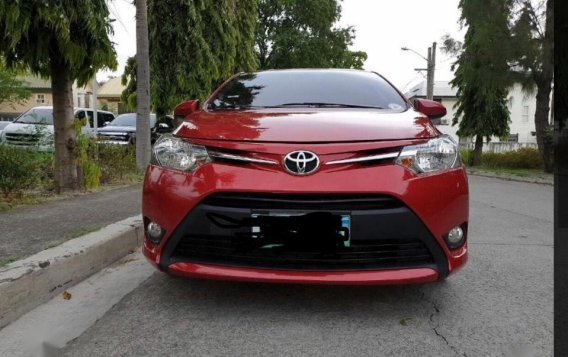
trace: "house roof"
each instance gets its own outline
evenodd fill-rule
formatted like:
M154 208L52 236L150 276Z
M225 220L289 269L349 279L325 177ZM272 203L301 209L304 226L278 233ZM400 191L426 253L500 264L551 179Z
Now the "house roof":
M434 97L456 97L456 89L452 88L448 81L434 81ZM427 90L426 89L426 83L427 82L423 81L415 85L405 92L405 96L410 99L418 97L425 98Z
M98 97L107 98L120 98L121 95L126 86L122 85L120 77L115 77L110 79L106 82L98 89L97 94Z
M26 83L28 88L33 89L51 89L51 81L48 79L44 79L40 77L32 75L27 75L25 76L19 76L18 79L19 79Z

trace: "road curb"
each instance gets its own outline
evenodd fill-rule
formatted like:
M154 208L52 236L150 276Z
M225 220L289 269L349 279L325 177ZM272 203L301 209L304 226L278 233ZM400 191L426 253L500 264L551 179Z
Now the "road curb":
M554 180L540 179L536 178L524 177L508 175L502 175L490 173L486 172L472 171L468 169L467 171L468 175L486 177L491 178L495 178L509 181L522 182L539 184L548 185L554 185Z
M66 242L56 247L45 250L25 259L11 263L0 268L0 329L39 305L48 301L69 287L78 283L128 254L142 244L143 238L142 220L140 216L134 216L108 226L100 230Z

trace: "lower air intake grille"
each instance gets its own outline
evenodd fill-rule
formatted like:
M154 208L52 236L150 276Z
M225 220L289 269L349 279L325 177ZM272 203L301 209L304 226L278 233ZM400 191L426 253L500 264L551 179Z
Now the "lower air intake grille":
M364 270L421 266L434 264L433 257L424 243L419 240L378 240L359 242L354 241L350 247L337 248L332 251L318 251L296 247L289 247L285 245L263 244L249 238L245 239L208 236L187 236L182 239L174 253L173 260L188 261L221 265L259 267L277 269L330 271L331 270Z

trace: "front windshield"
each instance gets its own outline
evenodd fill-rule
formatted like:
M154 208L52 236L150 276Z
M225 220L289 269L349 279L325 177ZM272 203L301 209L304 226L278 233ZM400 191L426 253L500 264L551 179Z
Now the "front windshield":
M381 77L374 73L359 71L312 70L292 70L288 71L270 71L238 75L221 89L207 104L208 110L288 107L348 107L386 109L396 111L404 111L407 106L402 96L387 82Z
M136 117L137 117L136 113L127 113L129 114L124 114L120 115L110 123L107 125L110 126L134 127L136 127ZM150 127L154 127L155 125L156 119L156 115L151 113L150 118Z
M41 109L33 108L24 113L14 121L18 123L31 124L38 124L53 125L53 109Z

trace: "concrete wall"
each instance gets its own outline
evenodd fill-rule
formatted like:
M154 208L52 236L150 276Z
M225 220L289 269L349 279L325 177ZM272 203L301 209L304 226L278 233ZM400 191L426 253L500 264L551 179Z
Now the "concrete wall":
M510 111L510 134L518 134L518 143L536 143L536 136L532 134L535 130L534 118L536 107L536 99L534 94L527 94L523 93L520 85L515 85L510 91L508 95L508 107ZM458 138L456 133L458 129L458 123L455 127L451 125L455 111L453 107L457 100L454 98L442 98L442 104L446 107L448 114L441 120L447 122L447 124L437 126L440 131L453 137L457 142ZM491 141L500 141L498 137L493 137Z
M533 95L523 93L520 86L516 85L509 93L508 97L509 103L508 107L511 113L510 134L519 134L519 142L532 143L536 143L536 136L531 133L535 131L534 117L536 108L536 98L534 93Z
M539 149L536 143L497 142L484 142L482 150L484 152L500 153L505 152L518 150L522 148L528 148ZM474 150L474 143L460 143L460 149L469 149Z

